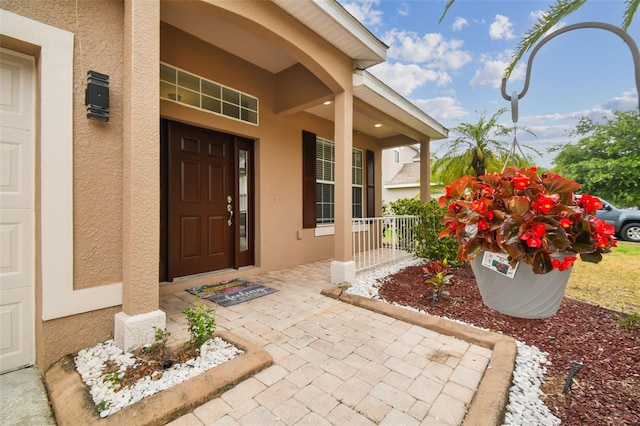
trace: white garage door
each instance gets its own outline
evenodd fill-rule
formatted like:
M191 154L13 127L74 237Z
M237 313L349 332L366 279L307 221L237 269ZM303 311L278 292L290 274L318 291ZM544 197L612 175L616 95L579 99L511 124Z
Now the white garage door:
M34 234L34 84L35 68L33 58L0 48L0 372L34 364L34 253L35 249Z

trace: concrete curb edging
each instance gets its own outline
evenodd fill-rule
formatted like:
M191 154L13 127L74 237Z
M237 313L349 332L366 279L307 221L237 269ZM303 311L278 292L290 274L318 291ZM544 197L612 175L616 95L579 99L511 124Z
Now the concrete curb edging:
M70 425L113 425L142 426L163 425L185 414L273 364L273 360L270 354L260 347L231 333L221 331L214 334L246 352L245 353L186 381L155 394L123 409L104 419L97 414L88 389L75 369L73 356L69 355L61 359L47 371L44 378L57 424L61 426Z
M491 425L500 426L503 422L511 385L517 350L515 339L501 334L483 330L457 322L405 309L379 300L346 293L338 286L322 289L321 294L334 299L380 313L417 326L425 328L469 342L493 350L492 356L469 408L463 424L467 426L486 426Z

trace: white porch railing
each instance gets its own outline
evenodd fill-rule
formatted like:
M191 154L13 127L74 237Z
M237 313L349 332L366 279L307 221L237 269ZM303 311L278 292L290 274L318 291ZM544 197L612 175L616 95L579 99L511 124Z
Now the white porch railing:
M413 250L410 249L415 245L414 230L419 221L419 216L387 216L375 218L352 218L352 225L353 256L357 272L387 263L393 263L413 257Z

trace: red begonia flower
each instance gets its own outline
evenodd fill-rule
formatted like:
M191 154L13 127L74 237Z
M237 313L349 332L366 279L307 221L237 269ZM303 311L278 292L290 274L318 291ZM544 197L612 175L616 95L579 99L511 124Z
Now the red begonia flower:
M564 228L567 229L571 227L572 223L571 219L564 217L559 220L559 225Z
M479 200L476 200L472 202L471 207L473 210L483 215L486 213L486 204Z
M518 174L518 176L514 177L512 181L513 186L518 190L522 190L526 189L531 182L531 181L528 177Z
M533 206L534 209L541 212L545 214L549 213L553 207L555 203L554 197L546 196L539 193Z

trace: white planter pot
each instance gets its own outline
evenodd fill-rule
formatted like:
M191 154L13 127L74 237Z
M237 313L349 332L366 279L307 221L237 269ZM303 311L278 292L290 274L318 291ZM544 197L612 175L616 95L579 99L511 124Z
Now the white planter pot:
M482 261L485 252L481 251L474 259L471 264L483 301L487 306L497 311L510 316L531 319L541 319L553 316L559 308L570 276L571 268L565 271L554 270L546 274L534 274L530 265L520 262L512 279L505 275L483 266Z

